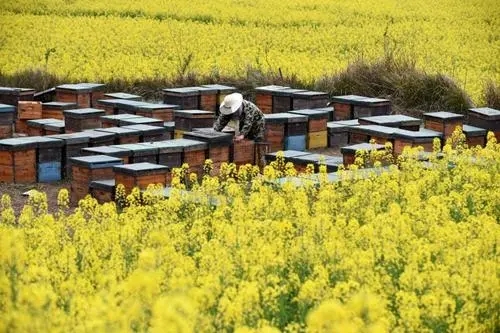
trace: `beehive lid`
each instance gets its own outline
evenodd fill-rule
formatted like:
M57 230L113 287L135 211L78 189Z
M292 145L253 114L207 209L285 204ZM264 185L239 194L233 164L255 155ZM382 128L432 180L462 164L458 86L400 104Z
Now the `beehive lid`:
M358 119L352 119L354 120L334 121L327 122L327 128L328 132L333 133L340 133L347 132L349 131L351 127L355 127L360 125L359 124Z
M308 121L308 117L304 115L292 113L290 112L286 112L288 118L287 123L307 123Z
M65 142L61 139L54 138L45 136L33 136L31 137L26 137L22 139L29 140L27 141L32 140L36 142L38 148L47 148L60 147L64 146Z
M265 122L268 123L283 123L283 124L288 122L291 116L291 114L286 112L281 112L283 113L278 113L264 114Z
M145 162L137 163L113 166L113 170L117 173L122 173L136 176L141 175L154 173L159 172L166 172L170 170L167 166Z
M127 93L121 92L117 92L113 93L107 93L103 95L112 99L119 99L134 100L139 101L143 98L141 96Z
M233 135L228 133L218 132L212 129L213 130L205 130L188 132L184 132L183 135L184 138L189 139L203 141L209 143L226 143L231 144L233 139Z
M370 105L380 105L389 104L391 100L378 98L356 95L343 95L341 96L334 96L330 99L332 103L333 102L346 103L350 104L363 106Z
M100 99L99 98L98 103L106 106L110 106L115 107L119 101L120 102L124 100L122 99Z
M199 110L175 110L174 113L175 117L188 118L213 118L215 114L211 111Z
M127 136L140 135L140 131L128 128L120 127L110 127L106 128L100 128L95 130L109 133L113 133L117 136L120 137Z
M119 145L114 145L110 146L106 146L90 147L82 148L82 152L93 153L94 155L96 154L107 155L117 157L125 157L130 156L132 155L132 151L124 148Z
M67 117L81 119L92 117L99 117L103 115L105 115L105 111L101 109L91 108L81 108L79 109L69 109L64 111L64 116Z
M166 95L186 96L195 96L199 94L199 90L195 87L179 87L175 88L170 88L162 89L163 93Z
M215 89L219 92L221 92L226 91L224 92L231 91L235 91L236 89L235 87L231 86L224 85L218 84L209 84L205 85L201 85L201 87L203 87Z
M278 96L287 96L292 97L292 95L296 93L308 91L304 89L287 88L283 88L285 89L274 90L273 95Z
M405 115L382 115L380 116L374 116L359 118L361 119L374 124L390 126L394 126L398 127L402 125L412 126L414 125L416 126L421 124L421 119L412 117Z
M439 111L437 112L432 112L424 113L423 115L425 120L426 119L431 118L443 120L463 119L465 117L461 114L460 114L444 111Z
M115 147L128 150L132 152L132 156L148 156L156 154L158 154L158 148L150 144L146 143L133 143L135 144L130 144L112 145L109 147Z
M65 90L67 90L79 92L83 92L83 93L101 90L104 88L105 84L93 83L79 83L75 84L65 84L57 86L56 85L56 89Z
M123 161L119 158L111 156L105 155L92 155L88 156L74 157L70 158L71 162L75 165L83 166L87 167L91 169L95 169L112 167L114 166L123 164Z
M142 111L146 111L163 110L161 109L170 110L175 110L180 108L180 106L176 104L155 103L154 103L148 103L141 105L138 109Z
M295 110L289 111L289 113L307 116L310 119L315 119L328 118L328 115L330 111L326 110L318 109L302 109L298 110Z
M34 89L30 88L9 87L0 87L0 92L1 94L20 95L30 93L34 93L35 91Z
M282 153L284 158L287 159L295 157L302 156L309 154L311 154L309 152L293 150L284 150L280 153ZM278 152L274 152L266 154L266 157L272 157L274 160L277 156Z
M327 156L325 160L317 163L322 164L329 166L338 166L342 164L343 164L343 157L341 156Z
M353 132L378 135L391 136L398 132L400 128L377 125L358 125L360 126L356 126L350 127L350 131Z
M469 125L463 125L463 133L467 136L486 136L487 132L487 130L485 129Z
M385 149L385 145L381 144L361 143L358 144L350 145L349 146L341 147L341 152L342 154L349 153L354 153L359 150L365 150L369 151L376 150L381 150Z
M148 104L147 102L131 100L117 99L114 105L114 106L122 110L129 111L135 111L139 110L140 107L146 104Z
M164 122L164 126L167 130L167 131L171 132L175 130L175 123L174 121L170 121L168 122Z
M88 143L90 139L88 135L86 135L81 132L74 132L76 133L64 134L59 134L46 136L46 137L50 137L60 139L64 141L66 145L72 145L77 144Z
M6 104L0 104L0 113L16 112L14 111L16 110L15 106Z
M43 127L43 125L55 122L60 122L61 120L53 118L45 118L41 119L37 119L27 120L27 123L30 127L41 128Z
M140 117L135 117L122 119L119 121L119 125L122 126L134 125L145 124L160 124L164 122L160 119L158 119L150 117L146 117L138 116Z
M115 135L114 133L109 133L96 130L84 130L82 135L88 135L89 138L91 143L98 141L100 141L113 140Z
M193 87L197 89L200 95L205 95L216 94L218 91L219 90L213 87L212 87L196 86L198 87Z
M275 85L268 85L264 86L256 87L255 90L257 92L266 92L273 93L280 90L284 89L288 89L291 88L287 86Z
M292 95L293 98L311 99L326 98L328 97L328 94L325 92L316 91L304 90L306 91L302 91L294 92Z
M134 114L130 114L124 113L125 114L109 115L101 116L101 119L113 122L119 122L120 120L134 118L143 117Z
M166 132L167 130L165 127L155 126L144 124L139 124L135 125L131 125L123 126L123 128L128 128L140 131L140 133L144 135L144 134L149 135L162 134Z
M77 103L67 102L45 102L47 103L42 103L42 109L46 108L57 109L65 110L77 108L78 107Z
M38 146L37 145L36 141L32 140L26 140L26 138L11 138L7 139L4 139L0 140L0 150L5 151L14 151L25 150L34 149Z
M207 149L208 147L207 143L202 141L189 139L180 138L178 139L174 139L169 141L174 141L183 147L183 151L202 150Z
M468 110L473 113L474 113L489 119L494 120L499 120L500 118L500 110L495 109L487 107L483 107L479 108L472 108Z
M65 126L65 122L62 120L56 120L58 121L54 121L43 124L43 129L55 132L60 132L64 130Z
M114 191L115 185L115 179L107 179L105 180L95 180L90 182L89 187L89 188L94 189L98 189L111 192Z
M309 154L301 155L290 158L290 161L294 163L301 164L308 163L317 164L321 161L326 161L330 156L324 154L308 153Z
M398 129L398 131L394 133L395 137L397 137L415 140L422 139L432 139L436 137L438 138L442 138L443 134L439 132L433 130L422 128L418 131L411 131L402 129Z
M182 152L184 148L181 142L177 141L183 139L172 139L174 140L169 140L153 142L150 144L159 149L159 154L170 153L178 153Z

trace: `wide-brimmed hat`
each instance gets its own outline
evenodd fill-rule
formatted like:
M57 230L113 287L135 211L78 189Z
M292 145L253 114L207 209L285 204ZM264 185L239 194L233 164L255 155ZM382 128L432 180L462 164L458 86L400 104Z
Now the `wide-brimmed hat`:
M229 115L232 114L238 110L242 104L243 100L243 97L241 93L231 93L233 94L226 95L223 101L220 105L219 111L220 109L221 114L225 115Z

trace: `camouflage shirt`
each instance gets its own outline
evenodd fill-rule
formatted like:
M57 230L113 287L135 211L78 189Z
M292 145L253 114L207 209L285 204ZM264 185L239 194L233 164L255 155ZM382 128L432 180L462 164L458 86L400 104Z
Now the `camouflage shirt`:
M264 141L265 125L265 119L263 114L261 110L253 103L247 100L243 100L243 110L240 115L239 120L239 131L241 135L248 139L258 141ZM231 115L223 115L221 113L215 122L214 127L215 131L222 131L227 124L228 124L232 117Z

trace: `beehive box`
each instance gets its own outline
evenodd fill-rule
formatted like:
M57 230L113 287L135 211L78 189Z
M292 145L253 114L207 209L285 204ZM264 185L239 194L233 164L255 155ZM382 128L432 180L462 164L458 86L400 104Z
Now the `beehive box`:
M105 111L101 109L89 108L82 108L78 109L64 110L65 129L66 133L70 133L83 131L83 130L99 128L101 127L101 119L100 117L105 115Z
M346 120L372 116L386 115L390 114L392 109L390 100L356 95L343 95L341 96L335 96L331 98L331 104L334 109L334 120L338 121L341 120Z
M421 119L408 116L404 115L396 115L389 115L379 116L363 117L358 120L361 125L377 125L389 127L394 127L403 129L407 130L418 131L422 122Z
M307 138L307 149L327 148L328 144L328 133L326 129L325 131L311 132L308 133Z
M251 165L255 164L255 142L252 140L245 139L238 141L234 141L230 149L230 162L232 162L239 166L247 164L251 164Z
M35 90L30 88L8 87L0 87L0 104L6 104L11 105L17 107L19 101L30 101L34 100Z
M178 105L180 110L199 109L199 97L200 93L197 87L179 87L177 88L172 88L162 89L163 93L163 102L166 104L171 104Z
M94 198L101 204L108 202L115 201L115 179L107 179L105 180L99 180L91 181L89 185L89 189L90 195Z
M71 157L72 173L73 179L71 185L71 199L75 203L84 198L89 192L89 186L92 181L99 180L113 179L115 177L113 167L118 166L122 164L122 160L115 157L103 155L91 155L93 156Z
M495 109L486 107L480 108L473 108L469 109L467 113L468 119L468 124L472 126L478 127L495 133L496 138L500 143L500 110Z
M169 140L174 138L175 124L176 123L172 121L170 122L164 122L163 126L165 129L166 130L165 137L166 140Z
M112 145L110 146L106 146L86 147L81 150L81 155L85 156L94 155L104 155L111 156L119 158L123 161L123 164L131 163L130 158L132 155L132 151L120 145Z
M328 114L328 110L318 109L302 109L298 110L289 111L291 112L289 113L302 115L307 117L308 123L308 129L307 127L308 132L321 132L327 130Z
M294 136L285 136L284 141L284 149L287 150L292 150L305 151L307 147L307 135L296 135Z
M5 104L0 104L0 139L4 138L8 138L12 137L13 133L13 129L15 113L15 107L11 105Z
M218 115L220 105L226 96L232 93L236 92L236 88L232 86L230 86L219 84L208 84L204 85L199 86L203 88L216 89L217 91L217 104L215 109L215 113Z
M112 115L117 114L119 113L117 105L117 103L122 101L122 99L98 99L96 103L96 108L104 110L106 115Z
M67 110L75 109L79 107L78 104L70 102L66 102L56 101L57 102L52 102L42 103L42 118L52 118L60 120L64 120L64 111Z
M61 134L65 133L65 122L61 120L56 120L58 121L52 121L44 124L43 127L44 135L48 135ZM47 118L50 119L52 118Z
M292 95L301 92L307 91L303 89L287 88L283 89L277 90L273 93L273 98L272 102L273 108L273 113L278 113L287 112L293 110L292 101Z
M164 126L158 126L144 125L138 124L140 125L133 125L123 126L123 128L128 128L140 131L140 137L139 142L148 142L161 141L165 140L170 139L167 130Z
M55 100L56 93L56 89L57 88L54 87L41 91L36 92L33 96L33 100L36 101L43 102L41 103L47 102L51 102Z
M182 162L189 164L189 172L197 173L200 177L203 173L203 167L207 154L208 146L206 142L195 140L186 139L179 139L178 143L183 146Z
M328 156L323 160L319 161L317 165L319 171L319 166L323 165L326 167L326 171L329 173L333 172L337 172L340 165L343 165L343 157L341 156Z
M174 139L166 141L157 141L150 144L158 149L158 164L162 165L167 166L171 169L181 167L182 163L182 156L184 147L182 139Z
M423 147L424 151L429 152L433 152L433 140L436 138L443 139L443 134L440 132L428 129L421 129L418 131L411 131L399 129L394 135L394 140L393 151L396 156L400 155L402 153L405 146L415 147L419 146Z
M286 86L274 85L269 85L265 86L255 87L255 103L260 110L264 113L275 113L273 102L273 97L275 94L275 92L284 89L291 88Z
M319 108L326 107L329 102L329 98L327 92L312 91L306 90L308 91L296 92L292 94L292 110L299 110L304 109Z
M285 149L285 129L290 119L295 119L298 115L293 115L289 113L283 112L282 113L264 114L265 122L265 140L269 145L270 152L274 152Z
M126 192L130 192L133 188L137 187L142 190L146 190L149 184L161 184L163 187L170 183L171 177L169 168L165 166L151 163L135 163L131 164L114 166L115 180L115 184L122 184L125 188Z
M140 116L163 120L163 122L168 121L174 121L174 110L179 110L179 105L169 104L150 103L146 103L138 108L135 114Z
M385 146L381 144L361 143L357 144L351 145L341 147L341 151L343 159L343 163L346 167L349 165L354 164L356 156L356 152L359 151L366 151L368 152L376 150L385 150Z
M438 112L434 112L424 113L424 128L428 129L443 133L445 139L449 138L452 134L456 127L462 127L463 123L464 116L460 114L449 112L445 112L442 111Z
M328 106L326 107L318 108L314 108L314 110L316 110L325 111L328 115L328 121L333 121L334 113L334 108L332 106Z
M284 160L285 163L290 162L292 162L292 158L300 156L302 156L310 154L309 152L292 150L284 150L280 152L283 156ZM265 155L266 162L270 163L271 162L276 161L278 153L279 152L270 152Z
M326 164L327 160L334 157L327 155L323 154L309 153L308 154L300 155L293 156L289 158L289 161L293 163L297 171L301 172L305 171L309 164L313 166L314 172L319 172L319 168L320 164ZM338 163L337 166L338 168Z
M114 101L115 109L115 114L136 114L139 109L144 105L149 104L149 103L141 101L127 100L122 99L118 99Z
M64 141L59 139L41 136L36 137L31 137L37 144L37 181L42 183L55 182L62 180L62 160Z
M215 120L215 116L214 112L201 110L176 110L174 115L175 129L183 131L192 131L194 128L211 127L213 126Z
M285 129L284 133L285 137L292 136L298 136L307 135L308 131L308 117L300 114L296 114L291 112L279 113L279 115L287 118L287 121L285 125ZM269 119L273 119L273 116L270 116Z
M109 115L101 116L101 126L102 128L115 127L119 127L120 125L120 121L124 119L142 117L134 114L118 114L114 115Z
M32 140L30 141L23 138L12 138L0 140L0 182L15 183L32 183L36 182L37 175L36 170L36 142Z
M62 174L63 178L70 179L72 171L71 158L81 156L81 150L89 146L89 141L90 139L88 135L78 132L79 133L49 135L45 137L47 137L59 139L64 141L64 144L62 148Z
M358 143L368 142L371 140L375 140L375 142L380 144L384 144L388 142L394 143L395 135L399 129L399 128L390 127L377 125L361 125L355 126L349 128L351 141L349 143L353 144ZM354 137L355 139L362 139L362 141L355 141Z
M27 120L22 120L18 119L15 121L14 128L14 132L20 134L20 133L24 134L28 134L28 129ZM5 132L10 133L11 129L10 129L6 126L3 127L4 131L7 131Z
M141 101L142 100L142 96L133 94L121 92L115 92L113 93L105 93L103 97L106 99L120 99L137 101Z
M202 130L184 133L184 138L197 141L206 142L208 149L205 158L212 160L213 164L213 175L217 175L220 169L221 163L230 161L231 148L233 141L233 135L226 133L214 131L215 130L205 129L207 130Z
M198 100L199 109L207 111L215 112L219 109L217 109L218 103L218 89L212 87L208 87L198 86L199 87L194 87L198 90L199 94L199 102Z
M141 134L139 130L129 128L117 127L110 127L106 128L96 129L96 131L101 131L107 133L114 133L114 144L122 144L135 143L139 143Z
M163 120L154 118L140 116L138 117L132 117L124 118L120 119L119 124L119 126L140 125L161 126L159 127L163 126L164 122Z
M137 163L146 162L156 164L158 161L158 148L148 143L137 143L135 144L124 144L112 146L110 147L115 147L131 151L131 154L129 158L129 163Z
M480 146L483 147L486 145L487 130L477 127L469 125L464 124L463 127L463 133L465 134L467 145L470 147Z
M41 136L46 135L45 128L44 130L44 125L47 124L55 122L60 122L60 120L52 118L48 118L44 119L40 119L26 120L27 128L27 134L30 136Z
M116 138L114 133L109 133L101 131L93 130L84 130L86 131L79 132L82 136L85 135L89 137L89 147L108 146L114 144Z
M328 147L333 148L339 148L348 145L349 142L350 126L357 126L360 124L356 118L355 120L333 121L327 123L328 139Z
M38 101L20 101L18 102L17 111L17 119L23 119L27 120L32 119L38 119L42 118L42 103Z
M56 86L56 101L63 102L76 103L79 108L92 108L97 106L97 102L99 99L103 99L104 95L105 84L93 83L78 83L76 84L65 84Z

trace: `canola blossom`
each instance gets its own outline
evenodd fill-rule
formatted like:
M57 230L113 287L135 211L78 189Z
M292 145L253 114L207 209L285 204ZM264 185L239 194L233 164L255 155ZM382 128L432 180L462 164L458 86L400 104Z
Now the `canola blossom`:
M137 188L128 194L118 185L116 202L98 204L91 196L81 200L74 212L68 209L68 191L60 190L57 208L49 210L45 193L33 192L20 215L13 211L8 194L0 198L0 332L350 332L493 332L499 330L500 292L500 147L491 132L486 148L466 148L459 132L440 150L438 145L425 163L418 160L420 148L407 149L387 168L376 161L371 169L359 169L358 165L339 170L333 182L322 166L319 174L305 173L298 175L292 165L284 163L280 156L260 173L257 167L223 164L219 178L206 175L200 180L185 173L187 166L175 170L169 199L165 199L161 188L153 186L142 194ZM361 154L356 164L363 165Z
M306 82L312 82L322 76L338 72L357 59L376 59L387 53L411 57L419 67L430 73L441 72L454 78L476 101L480 101L485 81L500 82L500 8L496 0L447 0L438 2L427 0L405 1L390 0L376 1L323 0L303 1L295 0L283 1L265 0L243 1L222 0L210 1L148 0L144 1L46 0L5 0L0 3L0 70L7 75L28 69L43 68L50 72L73 80L104 81L115 78L132 80L176 76L187 71L214 76L244 76L248 66L280 73L289 76L295 75Z

